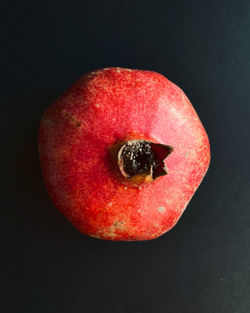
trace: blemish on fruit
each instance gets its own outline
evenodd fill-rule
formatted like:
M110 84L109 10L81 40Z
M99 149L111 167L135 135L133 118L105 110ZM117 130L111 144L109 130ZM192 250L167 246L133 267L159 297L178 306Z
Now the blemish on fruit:
M124 222L122 221L117 221L113 223L109 230L108 235L112 237L113 239L116 235L116 231L123 230L124 228Z
M53 126L56 124L54 122L49 119L43 119L43 124L45 125L49 125Z
M81 126L81 125L80 121L79 121L65 110L62 110L61 112L64 118L66 118L71 124L77 128L80 128Z
M166 208L165 210L165 207L162 206L158 208L158 212L162 213L165 212Z
M125 223L122 221L116 221L118 222L114 222L113 225L114 227L119 228Z

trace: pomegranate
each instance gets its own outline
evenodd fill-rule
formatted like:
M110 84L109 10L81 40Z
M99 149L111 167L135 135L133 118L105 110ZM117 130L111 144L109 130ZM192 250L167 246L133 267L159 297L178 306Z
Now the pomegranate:
M119 68L104 68L84 75L44 112L40 123L39 136L39 149L42 172L48 192L54 204L80 232L98 238L109 240L147 240L156 238L172 228L176 224L203 178L208 168L210 160L209 140L200 120L190 102L182 90L163 76L153 71L135 70Z

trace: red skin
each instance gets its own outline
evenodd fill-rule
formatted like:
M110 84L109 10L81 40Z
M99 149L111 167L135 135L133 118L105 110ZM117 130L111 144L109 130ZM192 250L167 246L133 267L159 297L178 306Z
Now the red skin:
M156 238L172 228L176 224L203 178L208 168L210 160L209 140L198 116L188 99L181 89L157 72L116 68L107 68L88 73L82 77L45 111L41 120L39 132L39 148L42 171L48 192L54 204L78 230L85 234L98 238L109 240L147 240ZM173 153L165 160L169 173L146 185L139 187L127 186L113 173L117 166L110 158L109 150L118 140L142 138L174 147Z

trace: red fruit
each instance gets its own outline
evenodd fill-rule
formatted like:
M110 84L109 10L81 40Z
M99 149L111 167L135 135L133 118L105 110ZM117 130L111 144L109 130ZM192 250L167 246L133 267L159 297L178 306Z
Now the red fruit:
M41 120L39 134L39 148L42 171L49 195L56 206L76 228L85 234L98 238L110 240L144 240L156 238L170 229L176 224L207 171L210 159L210 151L208 137L194 109L183 91L160 74L150 71L134 70L118 68L107 68L92 72L83 76L46 110Z

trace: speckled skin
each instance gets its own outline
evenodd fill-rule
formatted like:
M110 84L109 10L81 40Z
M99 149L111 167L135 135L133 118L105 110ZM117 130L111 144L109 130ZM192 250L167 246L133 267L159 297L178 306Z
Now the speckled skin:
M90 236L108 240L147 240L156 238L170 229L176 224L207 171L210 160L210 151L208 137L194 109L183 91L163 76L155 72L117 68L107 68L88 73L82 77L45 111L41 120L39 132L39 148L42 171L48 192L54 204L79 231ZM139 187L124 184L117 174L117 165L110 156L110 148L120 141L132 138L142 138L174 147L174 152L165 160L169 173L147 185Z

